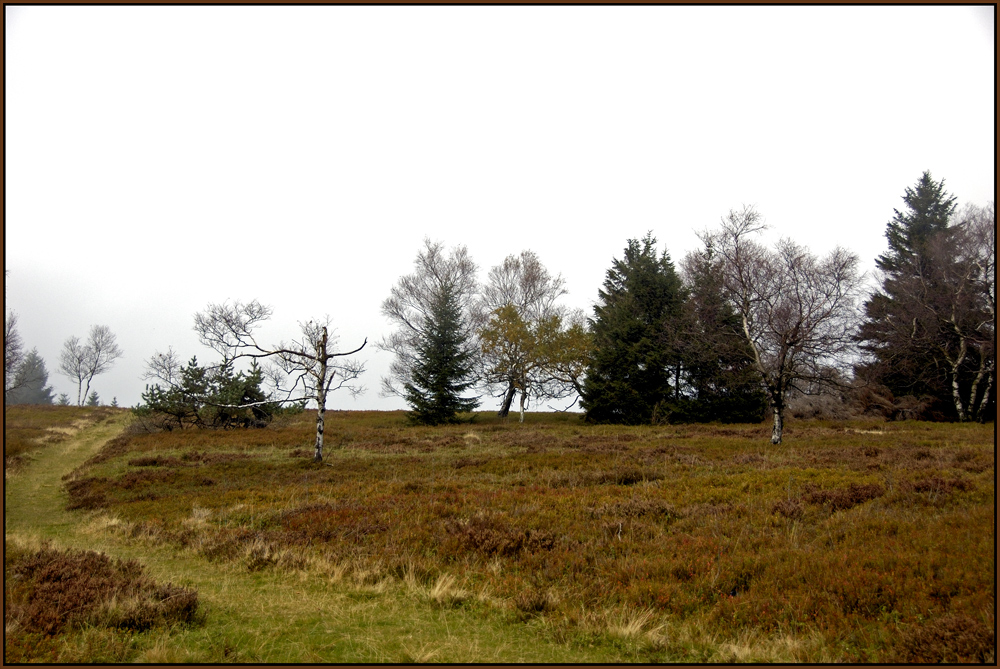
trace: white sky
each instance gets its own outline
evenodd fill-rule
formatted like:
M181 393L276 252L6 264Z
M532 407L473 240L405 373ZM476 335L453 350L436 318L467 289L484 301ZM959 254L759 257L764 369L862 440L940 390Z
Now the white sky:
M467 246L484 275L507 255L530 249L567 282L566 304L590 310L613 257L620 257L627 240L652 231L676 262L699 245L694 231L714 227L729 209L754 203L772 228L767 239L788 236L822 254L840 243L858 254L866 270L885 249L884 230L905 190L927 169L962 203L984 204L995 198L995 43L993 6L647 7L73 6L5 7L5 232L5 306L19 314L21 336L45 358L54 390L75 396L75 385L56 372L61 345L71 334L85 338L92 324L107 324L117 335L126 357L93 384L103 400L132 406L140 400L144 362L172 345L185 358L215 359L192 332L193 314L213 301L259 299L276 310L264 340L291 339L299 321L331 314L345 350L369 338L364 396L333 395L330 409L397 409L406 405L377 394L391 357L371 345L391 330L379 307L400 275L409 273L423 237Z

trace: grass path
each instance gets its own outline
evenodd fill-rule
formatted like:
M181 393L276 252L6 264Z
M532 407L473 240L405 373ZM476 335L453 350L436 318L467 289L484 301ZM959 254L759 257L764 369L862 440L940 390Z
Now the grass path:
M102 531L91 515L65 510L67 498L61 478L79 466L122 429L127 413L82 429L67 439L34 452L25 467L5 480L5 537L32 544L49 539L54 547L98 550L114 557L138 560L155 580L196 588L207 617L203 626L146 632L133 639L132 652L125 662L227 662L258 663L379 662L600 663L639 660L624 649L580 639L565 644L551 640L537 624L507 623L468 608L436 608L423 592L409 590L397 582L365 589L318 574L293 574L271 571L252 573L233 565L213 564L194 554L167 547L123 542Z

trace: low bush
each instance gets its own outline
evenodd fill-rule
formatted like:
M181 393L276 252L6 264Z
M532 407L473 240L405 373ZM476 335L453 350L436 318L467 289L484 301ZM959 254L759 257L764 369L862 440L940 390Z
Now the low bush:
M157 584L143 574L142 567L135 561L114 560L103 554L90 551L60 551L44 546L37 550L24 549L9 541L4 555L5 625L5 662L16 662L44 658L37 645L55 649L44 639L93 627L124 632L142 632L157 626L194 623L199 620L197 591L169 584Z

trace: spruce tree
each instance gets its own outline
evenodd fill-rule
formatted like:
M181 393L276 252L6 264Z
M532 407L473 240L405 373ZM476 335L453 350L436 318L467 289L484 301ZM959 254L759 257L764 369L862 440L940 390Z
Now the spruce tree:
M628 239L624 259L614 259L599 294L600 303L594 307L593 332L593 351L583 388L582 404L588 421L630 424L650 423L657 408L670 401L673 394L671 378L677 359L676 351L664 341L664 332L679 315L684 298L684 289L667 252L657 255L655 238L649 232L642 240Z
M927 241L935 234L947 229L950 220L956 208L956 198L948 194L944 189L944 180L934 181L929 171L925 171L913 188L906 188L903 198L907 210L903 212L894 209L894 218L888 223L885 235L889 244L889 250L876 260L877 267L891 276L915 270L912 264L921 254Z
M698 422L719 421L725 423L754 423L762 421L767 405L767 397L761 386L758 373L753 366L752 352L743 334L741 320L723 294L723 281L721 264L710 249L690 253L682 262L687 296L678 326L667 331L680 355L680 388L675 388L676 406L670 420L680 422Z
M956 198L945 191L943 180L936 182L926 170L914 186L906 188L903 198L905 211L894 210L894 217L887 225L885 234L890 248L876 259L876 264L883 273L883 282L880 290L875 291L865 304L865 319L859 331L859 340L872 357L872 363L859 366L858 371L862 377L886 387L895 397L907 395L931 399L927 415L950 412L947 372L936 350L936 326L925 311L915 307L911 290L915 283L928 288L932 273L928 246L936 236L947 234L949 223L956 208Z
M44 360L38 353L37 349L31 349L15 372L13 387L5 397L5 403L10 405L19 404L36 404L49 405L53 404L53 388L48 385L48 373Z
M416 359L412 367L409 382L404 384L404 395L411 408L408 416L415 423L433 425L459 422L458 413L471 411L479 405L478 398L465 398L460 396L475 384L473 355L461 325L461 310L456 289L451 283L443 283L434 297L425 327L416 349Z

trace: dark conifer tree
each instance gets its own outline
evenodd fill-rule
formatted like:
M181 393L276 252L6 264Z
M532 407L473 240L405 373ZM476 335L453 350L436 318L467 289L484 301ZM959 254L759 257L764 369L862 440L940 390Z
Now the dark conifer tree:
M37 349L32 349L24 358L14 375L14 383L12 388L5 397L5 404L39 404L48 405L53 404L53 388L47 385L48 381L48 372L44 361L38 353Z
M912 291L913 284L928 283L933 275L927 246L937 237L947 233L949 222L956 208L956 199L944 190L944 180L935 181L926 170L914 187L906 188L903 198L905 211L894 210L895 214L885 230L889 249L875 260L883 275L883 285L865 303L865 319L858 332L862 347L872 355L872 362L858 367L858 376L887 388L893 396L912 396L930 400L925 417L946 416L950 413L948 378L946 367L935 351L937 337L931 334L939 329L924 311L915 307Z
M461 422L458 414L471 411L479 405L478 398L467 398L460 396L475 384L473 353L462 327L462 317L458 294L453 285L444 282L434 297L426 324L416 348L416 359L411 369L410 380L404 384L404 395L411 408L408 415L413 422L432 425Z
M888 223L885 235L890 249L876 260L877 266L890 277L918 271L912 264L921 256L927 242L934 234L946 230L956 207L956 198L944 191L944 180L934 181L929 171L925 171L913 188L906 188L903 198L907 211L894 210L894 218Z
M767 407L767 397L761 386L758 374L753 367L752 353L741 330L741 320L723 295L721 267L710 249L690 253L682 262L688 295L683 307L682 315L676 326L666 332L679 354L675 388L675 406L669 420L673 422L707 422L711 421L756 423L762 420Z
M678 318L684 298L683 286L666 251L656 255L656 239L649 232L642 240L629 239L622 259L614 259L599 294L600 302L595 308L595 316L591 322L593 334L593 353L583 387L582 405L588 421L633 424L649 423L658 409L674 395L671 380L678 353L664 343L663 333L673 319Z

